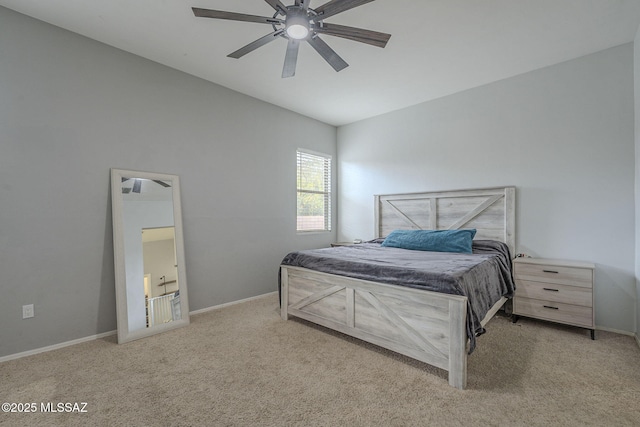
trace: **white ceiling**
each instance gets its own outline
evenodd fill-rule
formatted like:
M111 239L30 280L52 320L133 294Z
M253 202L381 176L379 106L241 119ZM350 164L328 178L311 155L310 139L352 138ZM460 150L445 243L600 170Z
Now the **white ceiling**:
M286 40L277 40L239 59L227 58L227 54L272 31L269 25L193 17L191 6L272 17L274 10L262 0L1 0L0 5L237 91L336 126L349 123L447 95L632 41L640 24L640 0L377 0L329 18L325 22L363 28L393 34L385 49L330 36L322 37L350 66L337 74L306 42L300 49L296 77L286 79L280 78L286 47ZM329 0L311 0L311 7L315 8ZM293 4L293 0L282 0L285 5Z

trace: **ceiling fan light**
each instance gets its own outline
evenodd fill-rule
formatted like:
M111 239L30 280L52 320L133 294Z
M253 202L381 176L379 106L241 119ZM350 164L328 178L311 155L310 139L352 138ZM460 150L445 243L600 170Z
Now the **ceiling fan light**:
M287 27L286 31L288 36L294 39L298 39L298 40L306 38L309 33L309 29L305 26L300 24L292 24Z
M305 38L309 35L310 29L309 17L306 11L302 8L298 6L290 6L287 10L287 12L285 24L287 36L293 39L301 40Z

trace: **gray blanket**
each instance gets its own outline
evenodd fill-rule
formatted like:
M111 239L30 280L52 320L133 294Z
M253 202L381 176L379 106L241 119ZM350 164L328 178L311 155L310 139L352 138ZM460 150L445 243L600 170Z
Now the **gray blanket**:
M366 243L349 246L292 252L283 259L282 265L296 266L332 274L377 282L464 296L468 298L467 332L470 342L469 354L475 349L477 336L485 332L480 323L492 306L504 296L511 298L515 289L511 267L511 258L508 247L504 243L487 240L473 241L473 254L416 251L381 246L379 239Z

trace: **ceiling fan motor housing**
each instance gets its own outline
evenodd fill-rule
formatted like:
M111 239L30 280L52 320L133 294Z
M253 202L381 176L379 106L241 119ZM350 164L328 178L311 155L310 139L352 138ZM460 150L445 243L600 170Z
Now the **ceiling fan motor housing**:
M306 38L310 32L310 19L307 11L299 6L288 6L285 23L286 32L289 37L300 40Z

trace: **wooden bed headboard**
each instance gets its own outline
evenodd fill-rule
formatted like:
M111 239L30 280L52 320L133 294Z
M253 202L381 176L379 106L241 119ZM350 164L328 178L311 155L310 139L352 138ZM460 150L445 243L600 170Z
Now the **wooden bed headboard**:
M385 237L394 229L417 229L432 230L473 228L477 230L475 239L489 239L503 242L508 245L512 256L515 256L515 187L501 187L497 188L476 189L381 195L375 195L375 237Z

